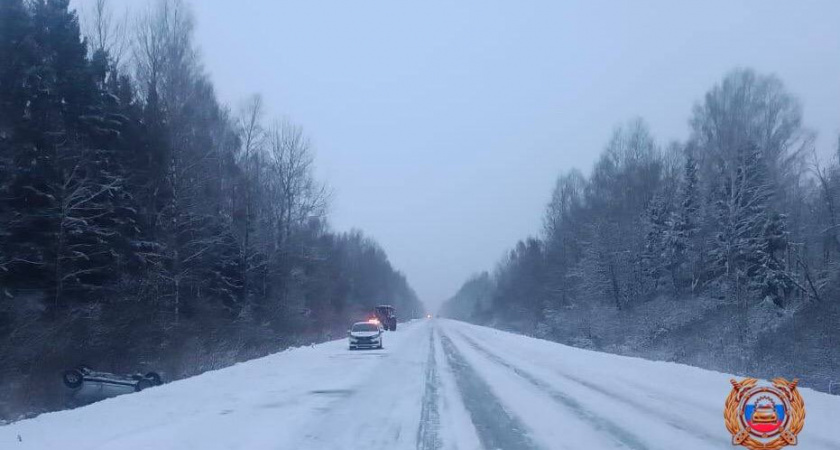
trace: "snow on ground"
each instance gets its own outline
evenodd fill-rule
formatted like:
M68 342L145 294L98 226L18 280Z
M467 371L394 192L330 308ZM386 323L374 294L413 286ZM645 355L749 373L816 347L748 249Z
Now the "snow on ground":
M123 449L411 449L614 449L731 449L730 437L723 424L722 408L730 388L728 375L680 365L598 353L453 321L436 319L415 321L385 335L385 350L349 351L345 340L291 350L141 392L111 399L75 410L58 412L0 427L0 449L45 449L68 447L90 450ZM840 435L833 437L831 425L840 417L840 398L803 389L808 415L797 450L840 448Z

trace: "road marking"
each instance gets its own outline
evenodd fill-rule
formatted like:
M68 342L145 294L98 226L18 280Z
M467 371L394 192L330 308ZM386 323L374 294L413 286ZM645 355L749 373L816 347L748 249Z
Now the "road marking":
M552 399L561 404L583 421L587 422L597 429L602 430L614 438L617 442L626 447L636 450L647 450L649 447L641 441L639 437L608 419L597 415L585 408L578 401L525 371L511 364L494 354L479 346L459 332L458 334L472 347L486 358L510 370L539 389L547 393Z
M429 355L427 362L424 393L422 401L420 422L417 434L417 444L416 448L419 450L436 450L442 448L442 443L439 435L440 421L438 407L440 381L438 377L434 343L435 333L435 329L431 327L429 338Z
M466 361L451 341L445 334L441 332L441 340L447 361L450 366L465 406L470 415L480 441L483 447L487 449L517 449L526 450L539 448L532 440L523 424L506 410L487 384Z

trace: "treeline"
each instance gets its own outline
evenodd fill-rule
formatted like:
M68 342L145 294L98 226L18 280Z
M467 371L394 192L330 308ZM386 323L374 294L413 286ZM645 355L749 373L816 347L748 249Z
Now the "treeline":
M359 232L340 234L331 232L325 218L330 192L313 177L313 152L302 129L288 121L267 122L260 97L249 99L240 110L232 111L219 103L193 43L193 21L188 7L180 0L159 0L129 25L116 21L106 2L98 0L82 34L77 13L69 9L68 0L2 0L0 8L0 418L61 406L59 371L83 362L99 369L121 372L154 369L173 379L343 332L349 321L364 315L377 303L394 304L403 319L423 312L405 277L391 266L383 249Z
M475 276L443 307L444 315L511 329L583 347L682 362L722 370L760 375L802 377L815 388L827 389L829 380L840 380L840 149L829 163L821 163L813 150L813 133L803 126L800 104L779 79L749 70L734 70L708 92L691 112L689 140L659 146L641 119L616 129L588 178L575 169L559 177L546 210L542 235L519 242L492 273Z

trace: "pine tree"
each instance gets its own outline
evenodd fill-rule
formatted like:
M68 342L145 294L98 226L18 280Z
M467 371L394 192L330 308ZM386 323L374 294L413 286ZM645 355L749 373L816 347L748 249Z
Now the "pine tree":
M701 257L697 242L700 225L700 209L698 175L698 165L692 154L688 153L684 166L683 178L676 210L670 216L666 223L664 251L662 255L665 266L670 273L673 286L676 292L680 292L685 284L689 284L692 292L697 288L699 280L699 261Z
M653 289L658 289L662 278L667 272L673 274L673 260L667 257L666 253L671 251L670 247L673 243L669 242L668 227L668 208L662 196L658 195L649 203L644 219L644 224L646 228L644 250L640 256L640 260L645 278L653 283Z
M726 171L721 174L719 189L716 194L714 218L719 227L713 247L710 251L712 275L725 279L737 300L746 300L744 289L748 274L753 273L758 263L756 256L763 246L762 233L769 214L768 203L772 193L772 188L767 182L766 172L761 153L754 145L739 149L734 167L726 167Z
M786 226L784 215L777 213L770 213L763 225L755 269L752 278L762 299L772 302L780 307L786 307L785 301L794 287L792 276L789 272L784 256L787 249L789 236Z

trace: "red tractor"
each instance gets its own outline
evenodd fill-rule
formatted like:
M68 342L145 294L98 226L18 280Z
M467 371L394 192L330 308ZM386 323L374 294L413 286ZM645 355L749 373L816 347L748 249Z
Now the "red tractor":
M374 316L380 323L385 330L396 331L397 325L397 318L395 312L395 307L388 305L379 305L374 308Z

